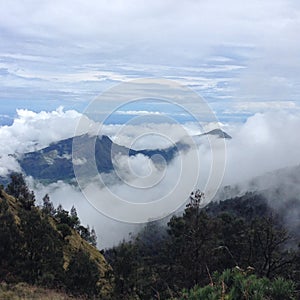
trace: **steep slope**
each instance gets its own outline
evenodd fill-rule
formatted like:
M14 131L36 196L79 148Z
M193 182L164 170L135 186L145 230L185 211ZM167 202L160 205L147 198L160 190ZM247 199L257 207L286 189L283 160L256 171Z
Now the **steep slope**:
M24 208L21 202L15 198L9 195L2 189L0 189L0 237L1 241L0 250L0 281L13 282L24 281L30 284L36 284L49 287L61 287L66 286L70 292L72 292L67 276L70 263L75 258L78 253L83 253L88 257L92 264L97 270L97 292L101 299L109 298L109 295L112 288L111 284L106 277L111 269L100 251L83 239L76 230L72 228L68 228L68 235L63 234L61 223L54 217L44 214L39 208L34 206L29 210ZM80 266L85 269L88 266Z

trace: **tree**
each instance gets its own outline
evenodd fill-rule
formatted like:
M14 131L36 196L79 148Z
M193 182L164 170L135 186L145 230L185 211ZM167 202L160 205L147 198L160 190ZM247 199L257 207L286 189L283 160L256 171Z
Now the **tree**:
M79 225L77 229L77 231L83 239L92 245L96 247L97 243L97 236L95 231L93 227L91 231L89 225L86 226L88 227L82 226L84 225Z
M67 289L71 292L76 295L85 295L89 297L89 298L98 293L98 289L97 284L100 277L98 267L94 261L90 259L89 255L82 250L79 250L72 258L66 271L66 283Z
M56 210L55 217L57 221L61 224L66 224L72 228L73 228L73 223L68 211L63 209L61 204L59 204Z
M207 268L212 261L211 251L218 246L216 235L218 222L209 216L204 211L200 209L201 201L204 195L199 191L191 194L190 202L187 206L182 216L173 216L168 224L168 232L171 238L169 247L169 251L174 263L171 271L176 273L176 281L172 284L187 287L191 287L196 284L203 283L203 279L207 280Z
M53 203L52 203L48 194L46 194L43 198L43 203L42 212L45 214L53 217L54 216L56 211L53 205Z
M7 193L13 196L18 200L19 200L22 205L25 209L29 210L34 206L35 200L35 196L33 192L29 190L25 182L23 175L20 173L12 173L10 176L11 180L6 189Z
M254 266L259 275L271 278L288 270L291 265L294 261L296 257L294 251L287 249L285 245L291 238L286 230L281 225L276 222L276 218L270 216L254 220L251 225L251 229L249 235L249 241L251 248L249 263Z
M190 202L182 214L173 216L168 223L167 228L156 227L158 223L149 223L136 236L132 236L129 242L124 241L119 245L105 251L105 257L113 268L116 298L129 299L174 299L179 295L179 299L233 299L293 299L290 293L292 283L286 280L292 278L300 288L299 274L300 258L300 247L297 256L289 249L288 236L275 218L265 217L271 211L256 208L261 206L260 200L252 208L251 203L244 207L240 201L219 204L215 203L210 207L201 208L203 195L199 190L191 194ZM277 282L278 276L285 277ZM186 293L181 292L186 287Z
M19 275L14 272L14 268L15 262L19 260L19 253L21 245L21 237L19 232L13 215L9 210L9 206L6 199L0 199L0 281L4 280L7 281L15 278Z
M214 257L218 257L215 260L215 264L212 268L215 270L221 270L238 266L242 266L246 267L252 264L250 262L248 259L249 245L248 243L249 227L245 221L241 218L234 216L229 213L222 213L217 216L217 232L218 244L216 248L212 249L212 253Z
M118 246L113 248L106 251L105 256L108 261L112 266L115 275L115 294L116 298L123 299L136 299L132 296L136 295L137 273L136 271L139 266L138 261L137 248L135 244L131 242L127 242L123 241Z
M50 224L47 219L43 218L37 209L33 209L30 211L23 210L20 214L20 229L23 234L22 236L23 244L22 251L20 251L22 256L18 266L19 271L24 281L34 284L42 282L46 274L49 280L51 274L52 282L47 282L47 285L55 285L55 282L60 281L63 273L63 255L62 244L59 238L59 234Z
M92 228L90 236L90 240L91 246L92 244L95 248L97 245L97 236L95 231L94 228Z
M80 225L80 221L78 217L76 209L73 205L70 211L71 227L75 229L79 229L78 228Z

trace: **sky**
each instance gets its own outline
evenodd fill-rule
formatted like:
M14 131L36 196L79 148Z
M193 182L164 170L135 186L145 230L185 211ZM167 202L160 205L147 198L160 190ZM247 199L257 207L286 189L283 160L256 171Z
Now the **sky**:
M191 88L202 96L209 104L221 121L245 121L248 116L258 112L273 110L299 110L300 60L300 5L297 0L247 1L189 0L185 1L169 0L140 1L136 0L96 1L10 1L0 0L0 120L3 125L12 115L16 115L16 109L46 110L51 111L62 105L67 109L84 110L87 104L104 91L121 82L136 78L150 77L172 79Z
M94 0L55 0L51 1L19 0L0 0L0 136L2 143L0 150L0 176L12 170L20 171L20 167L12 153L17 154L43 148L53 142L72 136L79 121L84 119L82 114L99 95L108 95L98 104L104 114L114 109L115 113L104 127L105 132L117 143L130 147L134 141L136 148L164 146L161 139L152 137L139 140L147 132L154 131L164 137L173 136L173 143L178 141L184 122L189 135L199 134L199 128L193 127L191 115L202 116L198 105L191 105L192 97L181 98L180 106L171 107L148 99L142 103L133 102L119 108L111 90L118 91L119 84L142 78L173 80L180 87L189 88L203 99L215 115L222 129L234 138L226 143L226 167L224 171L223 185L244 181L281 168L298 165L299 144L297 132L300 121L300 2L296 0L256 0L250 1L228 0L128 0L124 1ZM39 200L48 192L56 205L61 202L68 209L75 205L84 224L94 225L105 246L115 243L137 228L132 225L120 225L89 207L82 194L76 187L62 182L57 182L47 186L31 182ZM196 154L201 156L205 168L211 159L204 145L185 154L181 157L192 165ZM172 173L162 190L173 191L173 178L178 176L176 159L170 166ZM137 156L133 163L136 172L147 172L146 163L148 158ZM123 132L118 123L126 122L133 117L152 121L145 125L129 124ZM154 117L170 118L181 124L155 124ZM113 187L121 194L132 196L130 190L124 183ZM92 114L94 106L90 106L89 124L93 124ZM112 229L103 231L103 224ZM66 200L66 193L73 196ZM189 193L180 198L186 200Z

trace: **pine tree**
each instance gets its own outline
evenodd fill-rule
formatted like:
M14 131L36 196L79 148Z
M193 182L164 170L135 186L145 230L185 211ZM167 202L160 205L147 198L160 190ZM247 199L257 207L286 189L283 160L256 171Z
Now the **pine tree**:
M66 224L71 227L73 228L71 218L68 211L63 209L62 205L60 204L59 204L56 210L55 217L57 221L61 224Z
M22 205L25 209L30 210L33 205L34 207L35 200L35 196L33 192L29 190L25 182L23 175L20 173L14 173L10 175L11 179L11 181L8 185L6 189L7 193L13 196L18 200L19 200Z
M94 228L92 228L90 236L90 240L91 246L92 244L95 248L97 245L97 236L95 231Z
M78 217L76 209L73 205L70 211L71 225L71 227L77 230L78 229L80 225L80 221Z
M43 198L43 205L42 209L43 213L47 214L45 215L53 216L55 215L55 211L56 212L52 202L51 202L50 198L48 194L46 194Z
M78 229L78 231L81 237L85 240L89 242L90 240L90 234L91 236L89 225L87 225L87 227L82 226L84 225L80 225Z

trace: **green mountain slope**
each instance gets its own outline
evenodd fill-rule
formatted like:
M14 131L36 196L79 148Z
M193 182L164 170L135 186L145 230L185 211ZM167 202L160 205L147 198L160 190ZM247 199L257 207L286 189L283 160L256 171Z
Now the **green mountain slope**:
M45 214L40 208L34 206L26 207L21 197L17 199L0 188L0 282L5 282L9 284L14 284L20 282L26 282L31 285L35 285L53 288L58 288L66 291L74 295L84 295L90 297L96 297L102 299L109 299L112 287L107 275L111 272L111 268L99 250L90 244L79 235L78 231L59 220L56 217Z

